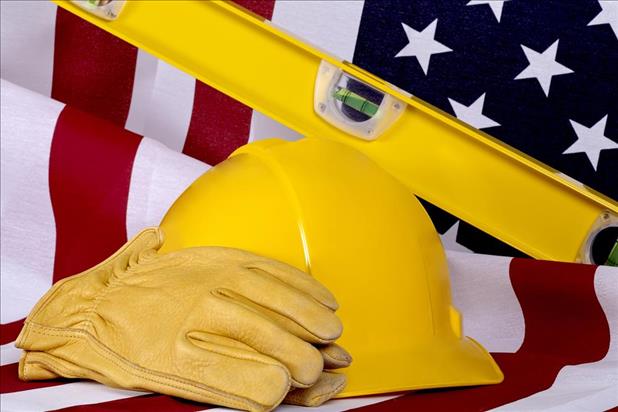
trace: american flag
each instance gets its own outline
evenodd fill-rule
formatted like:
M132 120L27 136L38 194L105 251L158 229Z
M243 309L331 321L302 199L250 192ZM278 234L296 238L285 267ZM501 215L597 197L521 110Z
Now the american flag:
M413 1L365 1L354 54L354 63L421 98L477 128L481 129L542 162L614 199L618 199L618 1L513 0L417 0ZM487 253L509 252L464 223L460 223L457 237L460 243L474 250ZM437 212L431 214L442 231L455 224L456 219Z
M159 395L111 389L91 382L57 381L30 383L17 381L16 364L19 354L12 344L28 311L52 283L102 261L142 227L158 224L168 207L194 179L243 143L274 136L295 140L301 136L257 112L246 107L150 55L127 44L47 2L38 1L2 2L2 103L1 354L0 387L2 410L201 410L209 407ZM240 3L307 40L382 77L616 199L617 174L618 16L615 2L423 1L389 3L364 1L297 2L263 0ZM464 330L491 351L507 376L504 384L477 388L426 391L333 401L324 410L372 409L397 410L474 410L503 409L606 410L618 405L618 272L612 268L456 253L449 253L454 301L464 314ZM448 249L518 253L427 204Z

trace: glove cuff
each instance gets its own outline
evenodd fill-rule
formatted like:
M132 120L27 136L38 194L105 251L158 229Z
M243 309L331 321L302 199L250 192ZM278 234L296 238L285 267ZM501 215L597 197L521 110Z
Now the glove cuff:
M105 279L92 279L95 274L86 272L65 279L55 284L37 303L29 314L19 335L16 342L17 347L26 350L47 350L47 341L55 341L58 336L58 330L67 335L91 330L91 322L87 319L92 310L98 297L105 293L106 285L110 283ZM41 342L46 342L41 348Z
M161 230L157 228L150 228L142 231L109 258L90 269L57 282L36 304L26 319L26 325L33 324L58 330L83 331L93 333L92 323L89 319L97 303L116 283L129 266L137 260L140 253L146 251L156 251L161 245L163 241L163 235ZM45 350L35 348L36 342L31 339L23 339L22 335L27 331L25 326L18 340L18 347L27 350Z
M23 380L35 380L50 379L59 377L72 378L82 378L95 380L110 386L118 386L113 382L127 382L134 388L138 387L138 375L151 376L152 372L131 364L127 361L113 352L85 330L51 327L38 324L27 320L16 342L16 347L25 348L19 363L19 378Z

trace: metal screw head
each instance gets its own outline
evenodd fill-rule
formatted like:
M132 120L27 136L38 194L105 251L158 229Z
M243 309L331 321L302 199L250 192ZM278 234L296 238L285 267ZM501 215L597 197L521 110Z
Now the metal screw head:
M398 103L396 103L392 106L396 109L399 110L401 107L402 106Z
M321 112L325 112L326 110L326 104L322 103L319 103L318 107Z

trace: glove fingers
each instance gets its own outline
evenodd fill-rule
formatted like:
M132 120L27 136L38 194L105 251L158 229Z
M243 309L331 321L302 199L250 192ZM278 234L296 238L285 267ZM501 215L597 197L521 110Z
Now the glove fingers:
M305 387L313 384L318 379L323 368L323 358L316 348L283 329L262 314L230 299L220 291L216 292L219 297L210 297L206 306L207 310L203 311L200 319L196 319L194 324L198 325L199 330L237 340L263 354L279 361L289 370L292 378L292 384L297 387ZM200 316L197 312L194 316Z
M239 295L264 308L286 318L291 322L281 320L282 326L291 331L295 330L297 335L301 332L297 329L305 330L300 336L314 343L326 343L331 342L339 338L342 332L342 323L332 310L318 303L310 296L262 272L256 274L253 270L243 277L243 282L237 282L233 284L234 297ZM300 328L287 327L291 323L296 323Z
M324 371L314 386L307 388L300 388L294 389L288 393L283 402L287 404L306 406L313 407L318 406L337 395L339 393L344 389L347 381L345 375Z
M347 367L352 363L352 357L344 348L339 345L335 343L331 343L323 346L318 346L318 349L322 355L324 362L324 369L335 369Z
M255 351L239 342L233 343L233 339L223 339L219 336L202 332L198 334L190 333L178 347L175 363L176 368L194 381L189 389L189 394L184 396L194 400L247 410L266 411L273 409L280 403L289 390L291 382L289 371L278 361Z
M290 333L298 337L304 341L314 344L328 344L329 341L326 341L318 337L299 324L285 316L257 304L237 294L231 293L228 291L226 294L237 302L259 313Z
M323 305L332 310L338 310L338 304L333 294L323 285L310 275L300 270L295 267L279 261L261 258L262 259L251 262L244 266L250 269L262 271L303 292L311 296Z

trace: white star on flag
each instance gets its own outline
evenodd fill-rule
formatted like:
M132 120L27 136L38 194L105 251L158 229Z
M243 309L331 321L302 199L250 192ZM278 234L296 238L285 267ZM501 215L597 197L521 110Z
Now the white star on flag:
M588 23L588 26L597 25L609 24L615 35L618 39L618 2L613 0L609 1L607 0L603 1L599 0L599 5L602 9L600 13L595 16L593 20Z
M459 227L460 221L458 221L450 227L444 234L440 235L441 241L443 245L444 249L451 251L474 253L473 251L458 243L456 239Z
M594 125L589 128L572 120L570 122L578 138L574 143L563 152L563 154L578 153L584 152L592 164L595 171L597 170L601 150L614 149L618 149L618 144L605 136L604 133L608 117L608 114Z
M500 22L502 12L504 3L505 2L510 0L471 0L465 5L468 6L483 5L487 5L490 7L498 22Z
M553 76L568 74L574 71L561 64L556 61L556 57L559 40L557 40L542 53L533 50L521 44L521 46L529 62L529 66L516 76L515 80L521 79L536 78L544 91L546 96L548 96L551 83Z
M413 29L404 23L402 23L403 28L408 38L408 43L404 48L399 51L395 57L416 57L425 74L427 74L429 62L432 55L452 51L452 50L434 39L438 19L436 19L420 32Z
M470 106L466 106L452 99L448 98L457 118L474 127L480 129L491 127L500 126L500 124L482 114L483 106L484 106L485 92L475 101Z

